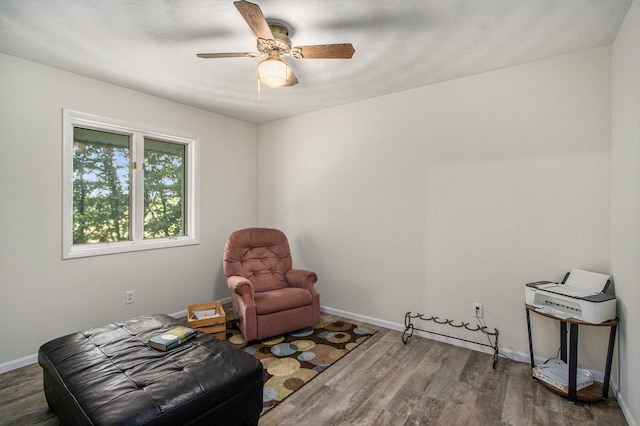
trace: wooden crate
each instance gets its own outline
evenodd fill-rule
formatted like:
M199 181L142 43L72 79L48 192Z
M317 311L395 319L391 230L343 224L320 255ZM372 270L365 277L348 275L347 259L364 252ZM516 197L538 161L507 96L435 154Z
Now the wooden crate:
M214 301L212 302L190 305L188 307L187 319L189 326L196 328L217 338L220 340L226 340L226 315L220 302ZM210 310L211 309L215 309L217 316L208 318L197 319L195 315L196 311Z
M199 327L198 329L215 337L219 340L226 340L226 326L224 323L222 326L218 326L218 325L210 327Z

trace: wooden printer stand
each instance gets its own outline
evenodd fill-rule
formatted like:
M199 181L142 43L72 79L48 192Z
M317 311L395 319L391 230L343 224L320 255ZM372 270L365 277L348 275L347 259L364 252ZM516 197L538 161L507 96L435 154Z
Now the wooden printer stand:
M617 319L611 320L598 324L587 323L573 318L560 318L544 312L537 311L535 306L526 305L526 313L531 363L532 371L535 367L531 328L530 312L555 320L560 321L560 354L561 360L568 364L568 393L542 381L540 382L553 391L568 398L570 402L582 401L589 402L597 401L608 397L609 385L615 338L618 321ZM581 325L585 326L602 327L610 327L610 332L606 363L604 375L604 379L602 384L595 382L591 385L577 391L577 363L578 341L578 329ZM567 324L570 328L569 346L567 348Z

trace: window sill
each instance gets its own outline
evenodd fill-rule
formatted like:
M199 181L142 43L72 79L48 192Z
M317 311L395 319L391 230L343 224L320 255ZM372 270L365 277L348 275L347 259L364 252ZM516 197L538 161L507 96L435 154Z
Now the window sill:
M64 250L63 259L71 259L131 252L166 248L179 247L199 244L199 240L189 237L184 236L180 237L146 240L140 242L124 241L118 242L80 245L74 245L68 250Z

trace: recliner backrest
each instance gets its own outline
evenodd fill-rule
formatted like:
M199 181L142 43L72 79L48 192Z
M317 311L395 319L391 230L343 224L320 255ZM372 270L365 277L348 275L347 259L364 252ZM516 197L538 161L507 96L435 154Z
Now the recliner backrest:
M225 248L224 261L223 265L226 276L235 275L245 277L252 282L255 292L261 292L288 287L284 276L292 267L292 262L289 244L286 235L277 229L261 228L248 228L233 232L228 239Z

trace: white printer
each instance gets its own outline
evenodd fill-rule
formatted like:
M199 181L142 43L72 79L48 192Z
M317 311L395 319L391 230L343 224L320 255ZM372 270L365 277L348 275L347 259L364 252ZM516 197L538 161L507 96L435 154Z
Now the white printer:
M589 323L598 324L616 318L616 297L612 294L606 293L609 289L610 279L609 275L599 274L574 268L565 277L562 283L558 283L547 281L542 281L527 283L525 287L525 303L536 308L536 311L547 313L562 319L572 318Z

